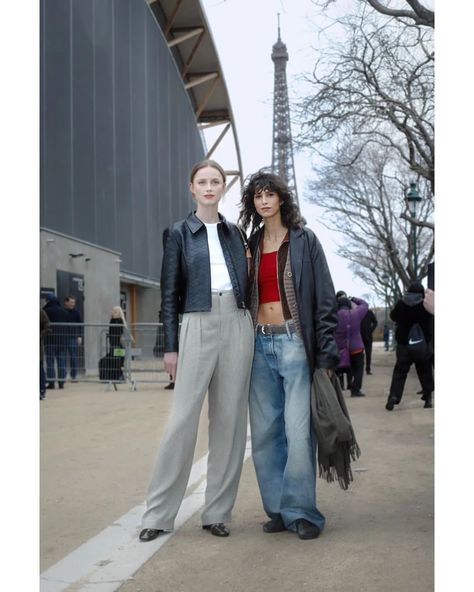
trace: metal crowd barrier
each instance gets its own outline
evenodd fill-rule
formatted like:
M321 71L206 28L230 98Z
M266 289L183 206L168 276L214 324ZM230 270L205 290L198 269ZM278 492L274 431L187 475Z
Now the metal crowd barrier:
M130 350L130 380L132 388L135 390L138 383L158 383L169 382L169 376L165 373L163 364L164 348L164 332L162 323L136 323L130 325L130 331L133 339Z
M164 372L163 361L164 336L162 323L147 323L131 324L128 328L120 324L98 323L50 323L50 332L44 339L44 364L47 383L54 384L56 388L68 381L77 382L100 382L116 390L118 384L127 384L131 390L135 390L140 382L153 383L169 382L168 375Z

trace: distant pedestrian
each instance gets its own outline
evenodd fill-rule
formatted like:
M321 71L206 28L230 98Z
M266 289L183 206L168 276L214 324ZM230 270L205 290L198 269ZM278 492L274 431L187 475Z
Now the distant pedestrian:
M420 282L416 281L411 283L406 293L397 302L390 314L391 319L396 323L396 332L395 336L397 341L396 362L393 372L389 395L386 405L387 411L392 411L395 405L400 403L408 373L412 364L415 364L417 373L422 386L422 398L425 402L424 408L432 408L432 393L434 389L433 373L431 359L431 352L433 336L433 315L424 308L425 290ZM411 349L418 343L424 341L428 347L425 354L421 357ZM408 335L415 324L419 325L421 333L417 339L412 338Z
M48 316L44 310L40 308L40 400L46 399L46 376L44 368L44 340L50 331L50 322Z
M46 295L46 303L43 309L46 313L51 324L51 332L44 338L46 356L48 389L55 389L56 369L57 368L58 389L63 389L66 375L67 335L67 329L65 323L69 322L68 312L62 307L58 299L54 294L51 293Z
M338 346L340 359L338 369L339 376L341 375L341 371L350 368L352 377L349 387L351 391L351 397L364 397L365 395L362 391L362 385L364 369L364 346L360 330L360 326L362 319L368 311L368 304L364 300L355 297L349 298L341 295L337 300L337 304L338 308L337 313L338 324L334 335Z
M365 351L365 364L366 374L370 375L372 374L371 367L372 350L373 340L373 333L378 325L377 319L373 311L369 309L366 314L363 318L361 322L360 329Z
M82 343L83 328L82 325L82 319L80 314L76 307L76 298L73 296L67 296L64 300L64 307L68 313L68 317L71 327L67 327L67 341L66 348L70 366L70 377L72 382L78 382L76 380L79 361L78 349Z
M342 359L340 358L339 364L336 370L336 373L339 379L342 390L350 390L350 386L352 381L352 374L350 366L350 360L347 349L347 354L340 351L340 356L342 355ZM347 298L347 292L340 290L336 294L336 300L342 297Z
M123 309L119 306L113 306L111 313L111 317L109 321L109 348L111 355L114 355L113 351L116 349L123 349L123 338L124 330L127 326Z
M388 323L384 323L383 333L384 347L385 351L389 351L390 335L390 329Z
M128 341L134 341L129 332L123 309L119 306L112 307L111 317L109 323L109 331L108 335L109 347L108 353L112 374L116 376L119 381L125 380L123 374L125 359L123 351L126 349Z

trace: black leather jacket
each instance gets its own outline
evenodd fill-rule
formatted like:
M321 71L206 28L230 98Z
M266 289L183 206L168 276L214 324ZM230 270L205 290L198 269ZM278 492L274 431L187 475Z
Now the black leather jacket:
M178 352L178 318L180 313L210 311L212 306L210 261L206 227L193 211L187 218L176 223L172 227L165 246L161 276L162 305L161 306L165 337L164 352ZM219 213L218 233L238 308L247 308L246 300L248 276L247 262L243 240L237 225L228 222Z
M308 361L312 372L317 368L335 368L339 361L339 351L334 337L334 333L337 326L337 307L334 287L322 246L313 232L307 227L290 229L290 261L300 324ZM255 257L263 228L252 235L249 240L249 246L253 257Z

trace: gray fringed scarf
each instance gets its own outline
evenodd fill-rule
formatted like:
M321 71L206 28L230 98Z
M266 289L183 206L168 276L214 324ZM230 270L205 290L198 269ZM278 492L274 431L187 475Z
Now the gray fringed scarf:
M356 440L338 378L334 373L331 380L325 369L316 369L313 376L311 399L311 411L313 427L316 433L318 444L318 460L320 477L324 478L330 483L337 479L342 489L347 490L350 483L353 479L351 467L351 458L354 462L360 456L361 452Z

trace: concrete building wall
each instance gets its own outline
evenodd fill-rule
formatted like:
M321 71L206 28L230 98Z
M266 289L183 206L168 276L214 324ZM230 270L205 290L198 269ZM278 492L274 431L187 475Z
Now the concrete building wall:
M204 147L196 122L194 110L166 40L146 0L40 0L41 43L40 54L41 107L40 112L41 145L40 156L41 226L121 253L121 272L158 283L161 266L163 230L186 215L193 205L187 186L189 171L193 164L204 157Z
M78 277L83 276L84 282L82 286L78 286L83 295L83 321L89 323L101 323L109 321L112 306L120 304L120 254L55 232L42 230L40 234L40 272L41 290L52 288L61 301L68 293L58 293L58 272L62 271L74 274ZM84 253L82 257L70 257L80 253Z
M137 304L137 312L136 323L155 323L159 321L159 314L161 299L161 294L159 289L148 288L144 287L137 287L138 295Z

